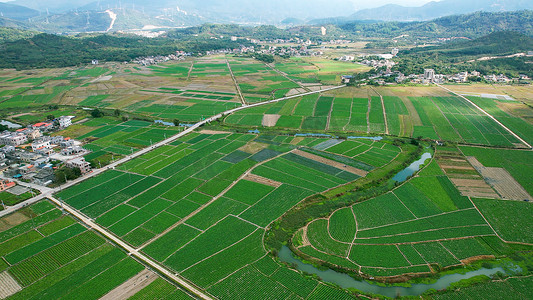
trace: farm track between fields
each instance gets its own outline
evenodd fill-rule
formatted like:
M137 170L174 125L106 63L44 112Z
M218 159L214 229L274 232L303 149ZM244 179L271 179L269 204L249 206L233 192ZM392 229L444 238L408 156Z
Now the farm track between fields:
M493 116L487 112L470 100L463 96L441 85L437 84L435 84L439 87L461 98L466 101L484 114L486 115L503 128L510 133L522 143L528 147L532 151L533 147L518 135L499 121Z
M310 89L304 86L300 83L292 79L285 73L279 70L272 65L270 64L264 64L268 67L279 74L287 79L292 82L296 84L306 91L308 92L312 91Z
M229 186L216 196L206 203L202 205L194 211L174 224L158 235L149 240L136 249L141 250L148 245L160 237L163 236L174 229L180 225L185 224L191 226L185 222L203 210L211 204L220 198L228 191L232 188L241 180L247 177L255 168L264 164L285 154L285 153L279 155L259 163L244 173L235 180ZM248 221L245 221L257 227L262 228L262 227L252 223Z
M0 217L14 212L26 206L30 203L34 203L47 197L58 206L67 211L89 227L97 231L116 244L141 261L147 264L185 289L189 292L202 299L213 299L212 297L186 280L182 277L174 274L160 264L143 254L106 229L94 222L87 216L52 196L55 193L59 191L75 185L90 178L97 176L109 169L113 169L118 166L143 155L155 149L168 144L190 133L204 125L230 114L245 109L309 95L316 94L345 87L344 85L334 87L276 99L258 103L246 105L223 112L199 122L181 132L173 136L112 163L104 168L98 169L93 171L89 174L71 181L57 188L52 189L46 188L40 188L43 193L37 197L31 198L26 201L14 206L0 212Z
M378 91L373 88L372 89L380 98L384 119L385 130L385 134L388 135L389 133L389 128L387 119L387 115L386 111L383 97Z
M226 63L232 79L234 83L236 89L239 95L242 105L244 106L247 104L244 97L242 93L239 85L235 77L230 65L229 61L226 58Z

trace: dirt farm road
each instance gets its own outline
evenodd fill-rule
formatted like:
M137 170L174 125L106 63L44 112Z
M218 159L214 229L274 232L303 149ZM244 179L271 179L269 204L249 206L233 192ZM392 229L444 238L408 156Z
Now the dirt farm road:
M523 139L503 124L495 118L473 102L462 95L459 94L441 85L437 84L435 84L439 87L461 98L466 101L484 114L486 115L503 128L525 145L532 151L533 147Z
M100 233L138 259L172 280L180 286L188 290L189 292L202 299L214 299L180 276L171 272L163 266L144 255L102 227L80 212L66 204L62 201L53 197L53 194L67 188L114 168L120 165L145 154L155 149L172 142L192 132L198 128L204 125L233 113L249 108L274 103L308 95L330 91L346 87L346 85L342 85L334 87L300 94L248 105L245 105L223 112L197 123L183 131L167 139L125 157L106 166L106 167L94 170L90 173L76 179L68 182L59 187L52 189L22 182L18 182L20 185L33 187L41 191L41 195L34 197L0 212L0 217L4 216L45 198L49 199L59 206L74 216L89 227Z

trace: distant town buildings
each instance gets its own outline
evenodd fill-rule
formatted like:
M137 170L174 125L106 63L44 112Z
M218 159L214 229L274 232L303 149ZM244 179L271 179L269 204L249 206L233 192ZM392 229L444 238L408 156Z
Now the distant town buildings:
M432 69L425 69L424 72L424 79L431 81L433 81L435 77L435 71Z
M341 61L354 61L355 59L355 57L353 56L343 56L338 59Z

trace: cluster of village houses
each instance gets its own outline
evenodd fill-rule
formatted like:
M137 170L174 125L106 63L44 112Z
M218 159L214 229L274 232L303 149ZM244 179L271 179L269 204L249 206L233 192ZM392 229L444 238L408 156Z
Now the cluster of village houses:
M176 53L165 56L156 56L140 57L133 60L133 63L136 63L143 66L157 65L157 64L166 62L171 61L176 61L185 60L185 58L192 55L191 53L187 53L183 51L176 51Z
M320 50L314 50L309 46L320 46L324 47L327 45L341 45L350 43L350 40L335 40L315 42L298 38L292 38L290 39L278 39L268 42L279 45L277 46L268 46L267 48L259 49L260 48L253 45L247 46L241 45L240 47L232 49L223 49L207 51L206 50L205 55L235 54L240 54L257 53L284 56L322 56L324 53ZM193 54L182 51L178 51L174 54L163 56L156 56L140 57L133 60L134 63L145 66L155 65L160 63L183 60L187 57ZM233 41L246 40L253 44L258 44L262 42L256 39L233 37L229 38Z
M81 142L75 140L68 137L58 136L51 136L50 134L56 131L69 127L74 116L61 116L61 117L51 121L37 123L24 128L17 129L16 131L5 131L0 133L0 174L5 178L13 178L25 180L36 184L45 186L52 183L55 177L54 172L60 165L64 165L70 168L79 168L82 174L92 171L89 163L85 161L82 155L88 153L85 149L81 147Z
M434 69L425 69L423 74L414 74L406 75L399 72L394 72L391 70L396 64L392 59L399 53L399 49L393 48L390 54L375 54L363 57L359 62L375 69L386 68L377 74L369 79L374 81L379 84L395 84L390 82L386 82L383 78L393 76L395 83L404 83L408 82L418 84L425 84L434 83L441 84L446 82L465 83L469 81L473 77L482 78L488 82L501 83L507 83L519 80L532 80L526 75L522 74L517 78L509 78L502 74L498 75L494 74L490 75L483 75L477 71L467 71L449 75L441 74L437 74ZM354 56L347 55L338 58L339 61L348 61L353 62L358 59ZM346 75L343 78L343 82L348 83L352 78L352 76Z

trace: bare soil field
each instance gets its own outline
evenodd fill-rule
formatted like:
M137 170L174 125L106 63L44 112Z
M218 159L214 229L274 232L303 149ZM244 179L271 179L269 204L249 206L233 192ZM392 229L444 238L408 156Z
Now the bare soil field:
M4 299L10 296L21 290L22 288L10 274L6 271L5 271L1 273L0 274L0 299Z
M261 183L259 184L264 184L269 186L276 187L276 188L282 185L282 183L257 175L256 175L249 173L243 179L254 182Z
M268 127L274 127L281 116L277 114L265 114L263 117L262 121L262 125Z
M262 143L254 142L250 142L238 149L239 150L247 153L254 154L266 148L269 145Z
M533 201L533 198L504 168L485 167L474 157L468 157L469 161L483 177L487 183L488 183L500 194L503 199L512 200L516 200L521 201L526 200Z
M158 278L157 274L149 270L145 269L135 276L131 278L102 297L101 296L100 300L123 300L127 299L131 297Z
M22 223L30 219L30 218L19 211L2 218L0 221L0 231L3 231Z

